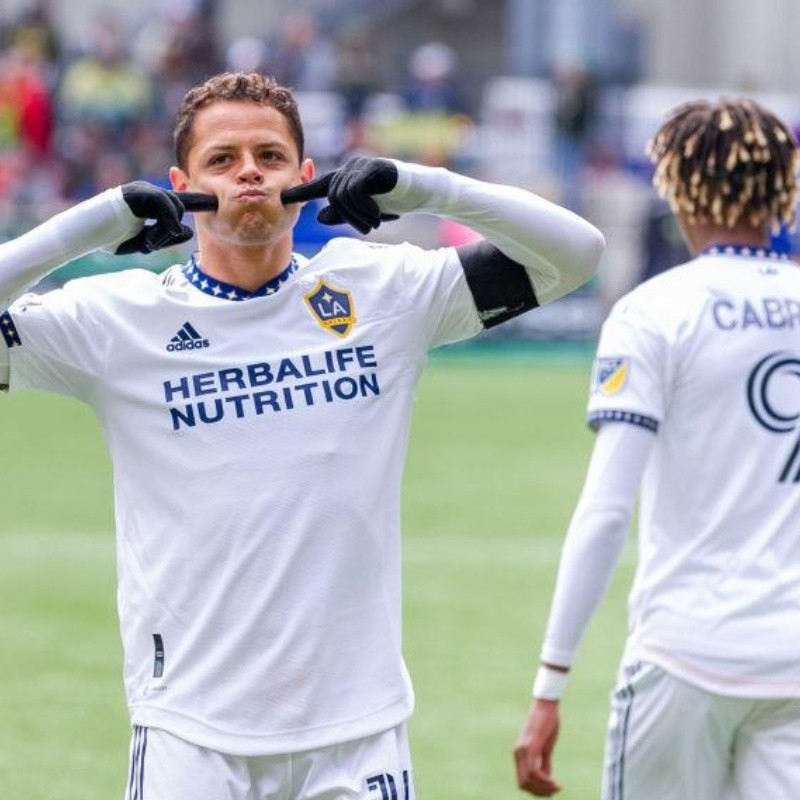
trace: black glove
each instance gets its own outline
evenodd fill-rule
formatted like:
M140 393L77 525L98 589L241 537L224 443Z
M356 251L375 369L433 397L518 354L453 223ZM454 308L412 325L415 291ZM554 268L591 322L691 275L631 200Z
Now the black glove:
M327 225L348 223L363 234L377 228L382 221L395 220L399 215L382 214L372 195L387 193L396 187L398 176L397 166L389 160L380 158L354 157L340 168L308 183L285 190L281 195L282 202L286 204L327 197L329 205L320 210L317 217L320 222Z
M147 254L155 250L183 243L192 238L193 230L180 222L184 211L184 205L173 191L165 190L143 181L136 181L125 184L121 187L124 200L137 218L155 221L145 226L137 235L121 243L115 250L115 254L127 254L138 252Z

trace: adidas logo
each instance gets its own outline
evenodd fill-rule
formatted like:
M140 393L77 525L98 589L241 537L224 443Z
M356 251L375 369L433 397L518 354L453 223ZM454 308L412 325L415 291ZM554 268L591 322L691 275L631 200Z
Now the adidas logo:
M210 343L208 339L203 338L191 324L187 320L178 331L176 335L172 337L165 349L169 352L200 349L209 347Z

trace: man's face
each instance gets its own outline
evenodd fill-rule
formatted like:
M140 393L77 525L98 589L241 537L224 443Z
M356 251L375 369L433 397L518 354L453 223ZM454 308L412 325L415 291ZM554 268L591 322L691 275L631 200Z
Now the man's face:
M289 234L299 214L299 205L282 206L279 193L285 188L309 181L313 176L313 163L308 159L301 161L286 118L276 109L245 101L218 101L200 110L195 117L185 171L174 166L169 172L173 187L177 191L191 190L213 194L219 199L219 211L213 214L198 214L195 220L199 234L236 245L249 246L267 245Z

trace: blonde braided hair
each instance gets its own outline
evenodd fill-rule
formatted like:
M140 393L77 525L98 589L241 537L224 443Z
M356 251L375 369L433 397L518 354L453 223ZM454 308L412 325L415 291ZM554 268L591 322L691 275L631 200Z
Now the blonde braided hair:
M675 109L648 144L646 152L655 167L653 183L660 195L668 201L673 212L682 214L692 223L710 223L730 228L745 220L756 229L766 226L775 231L782 225L794 226L797 195L797 172L799 161L797 142L791 130L776 116L751 99L722 99L714 103L703 100L688 102Z

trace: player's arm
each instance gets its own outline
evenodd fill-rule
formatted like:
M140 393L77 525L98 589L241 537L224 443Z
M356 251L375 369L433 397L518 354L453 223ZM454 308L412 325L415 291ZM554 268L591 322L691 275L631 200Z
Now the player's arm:
M515 748L518 787L538 796L550 796L560 789L552 774L552 756L559 730L559 700L565 688L570 667L586 628L608 586L627 537L632 510L641 479L654 439L654 434L645 428L620 422L605 422L599 429L581 496L574 512L563 547L556 584L541 657L543 662L538 671L533 690L534 701Z
M485 241L457 249L484 326L489 327L524 311L560 297L588 280L594 273L605 245L603 236L594 226L575 214L523 189L484 182L442 169L380 158L355 158L336 171L306 185L292 188L283 194L284 203L326 196L330 205L320 211L319 220L328 224L350 223L364 234L386 220L407 212L423 212L443 216L466 225L485 237Z
M180 200L174 193L137 181L104 192L57 215L16 239L0 244L0 387L7 386L9 381L9 346L13 346L15 333L12 320L5 312L17 297L56 268L88 253L103 248L119 254L138 252L147 253L157 249L187 241L192 235L192 230L180 222L184 209ZM145 220L152 220L153 224L145 225Z
M104 248L119 254L138 252L149 253L153 250L187 241L192 235L192 230L180 222L184 207L176 194L143 182L137 181L103 192L55 216L20 237L0 245L0 311L6 310L14 298L58 267L95 250ZM144 226L147 219L153 220L155 224Z

